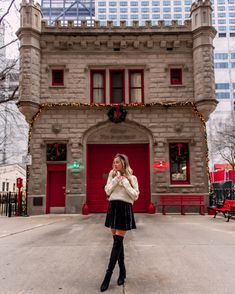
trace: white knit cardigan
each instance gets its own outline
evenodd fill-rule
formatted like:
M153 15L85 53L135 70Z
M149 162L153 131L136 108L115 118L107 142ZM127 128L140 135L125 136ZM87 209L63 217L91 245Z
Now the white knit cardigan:
M107 183L105 187L105 191L108 196L109 201L116 200L120 200L129 203L133 204L138 198L139 196L139 190L137 178L133 175L131 176L132 186L130 183L128 179L124 177L120 180L116 175L113 179L112 173L114 172L111 170L108 177Z

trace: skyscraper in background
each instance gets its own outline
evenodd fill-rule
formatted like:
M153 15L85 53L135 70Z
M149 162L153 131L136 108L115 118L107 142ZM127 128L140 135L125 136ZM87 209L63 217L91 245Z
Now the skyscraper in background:
M57 20L59 20L65 23L69 20L73 20L75 23L79 23L82 20L86 20L90 23L94 17L94 0L41 0L41 4L43 15L45 19L48 19L49 23L52 24Z
M189 19L191 4L196 1L186 0L133 0L94 0L80 1L58 0L54 1L46 0L42 0L42 8L45 18L52 20L52 16L56 19L67 20L72 19L76 20L80 17L75 14L80 13L76 7L84 2L90 5L95 16L95 19L100 21L100 25L106 25L108 20L112 20L114 25L119 25L120 20L125 20L128 26L132 25L132 21L139 21L139 25L144 25L147 20L151 20L153 25L157 24L159 20L164 20L166 25L171 24L171 20L177 20L179 24L183 24L184 20ZM219 103L215 111L211 116L207 125L209 132L209 140L210 138L210 130L216 121L225 120L230 116L235 120L235 0L212 0L213 8L213 24L218 32L214 40L215 52L214 58L215 66L215 72L216 94ZM66 7L70 4L73 9L67 16L61 12L62 7ZM217 159L211 156L211 167ZM54 3L57 8L50 7L50 3ZM83 4L83 8L87 11Z

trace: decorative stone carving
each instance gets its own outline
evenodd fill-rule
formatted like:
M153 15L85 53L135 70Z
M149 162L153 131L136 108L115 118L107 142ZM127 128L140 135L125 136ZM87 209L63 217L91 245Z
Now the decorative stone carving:
M52 131L56 134L60 133L62 128L61 124L52 124Z
M179 123L175 125L174 128L175 132L180 133L183 131L184 124L183 123Z

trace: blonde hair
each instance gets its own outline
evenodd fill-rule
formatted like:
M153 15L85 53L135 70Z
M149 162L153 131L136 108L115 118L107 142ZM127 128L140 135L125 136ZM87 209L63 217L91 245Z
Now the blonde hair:
M128 158L125 154L119 154L119 153L115 155L114 159L117 158L121 161L124 171L124 175L130 182L132 186L132 177L133 171L130 166ZM116 176L116 172L113 172L113 177Z

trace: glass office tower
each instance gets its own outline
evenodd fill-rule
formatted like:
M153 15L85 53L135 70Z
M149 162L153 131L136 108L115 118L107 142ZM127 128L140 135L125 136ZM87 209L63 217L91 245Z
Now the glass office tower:
M76 23L78 23L82 20L86 20L91 23L93 18L94 19L95 12L94 11L94 0L42 0L41 3L42 11L44 19L48 19L49 23L52 24L57 20L60 20L64 25L68 20L72 20Z

